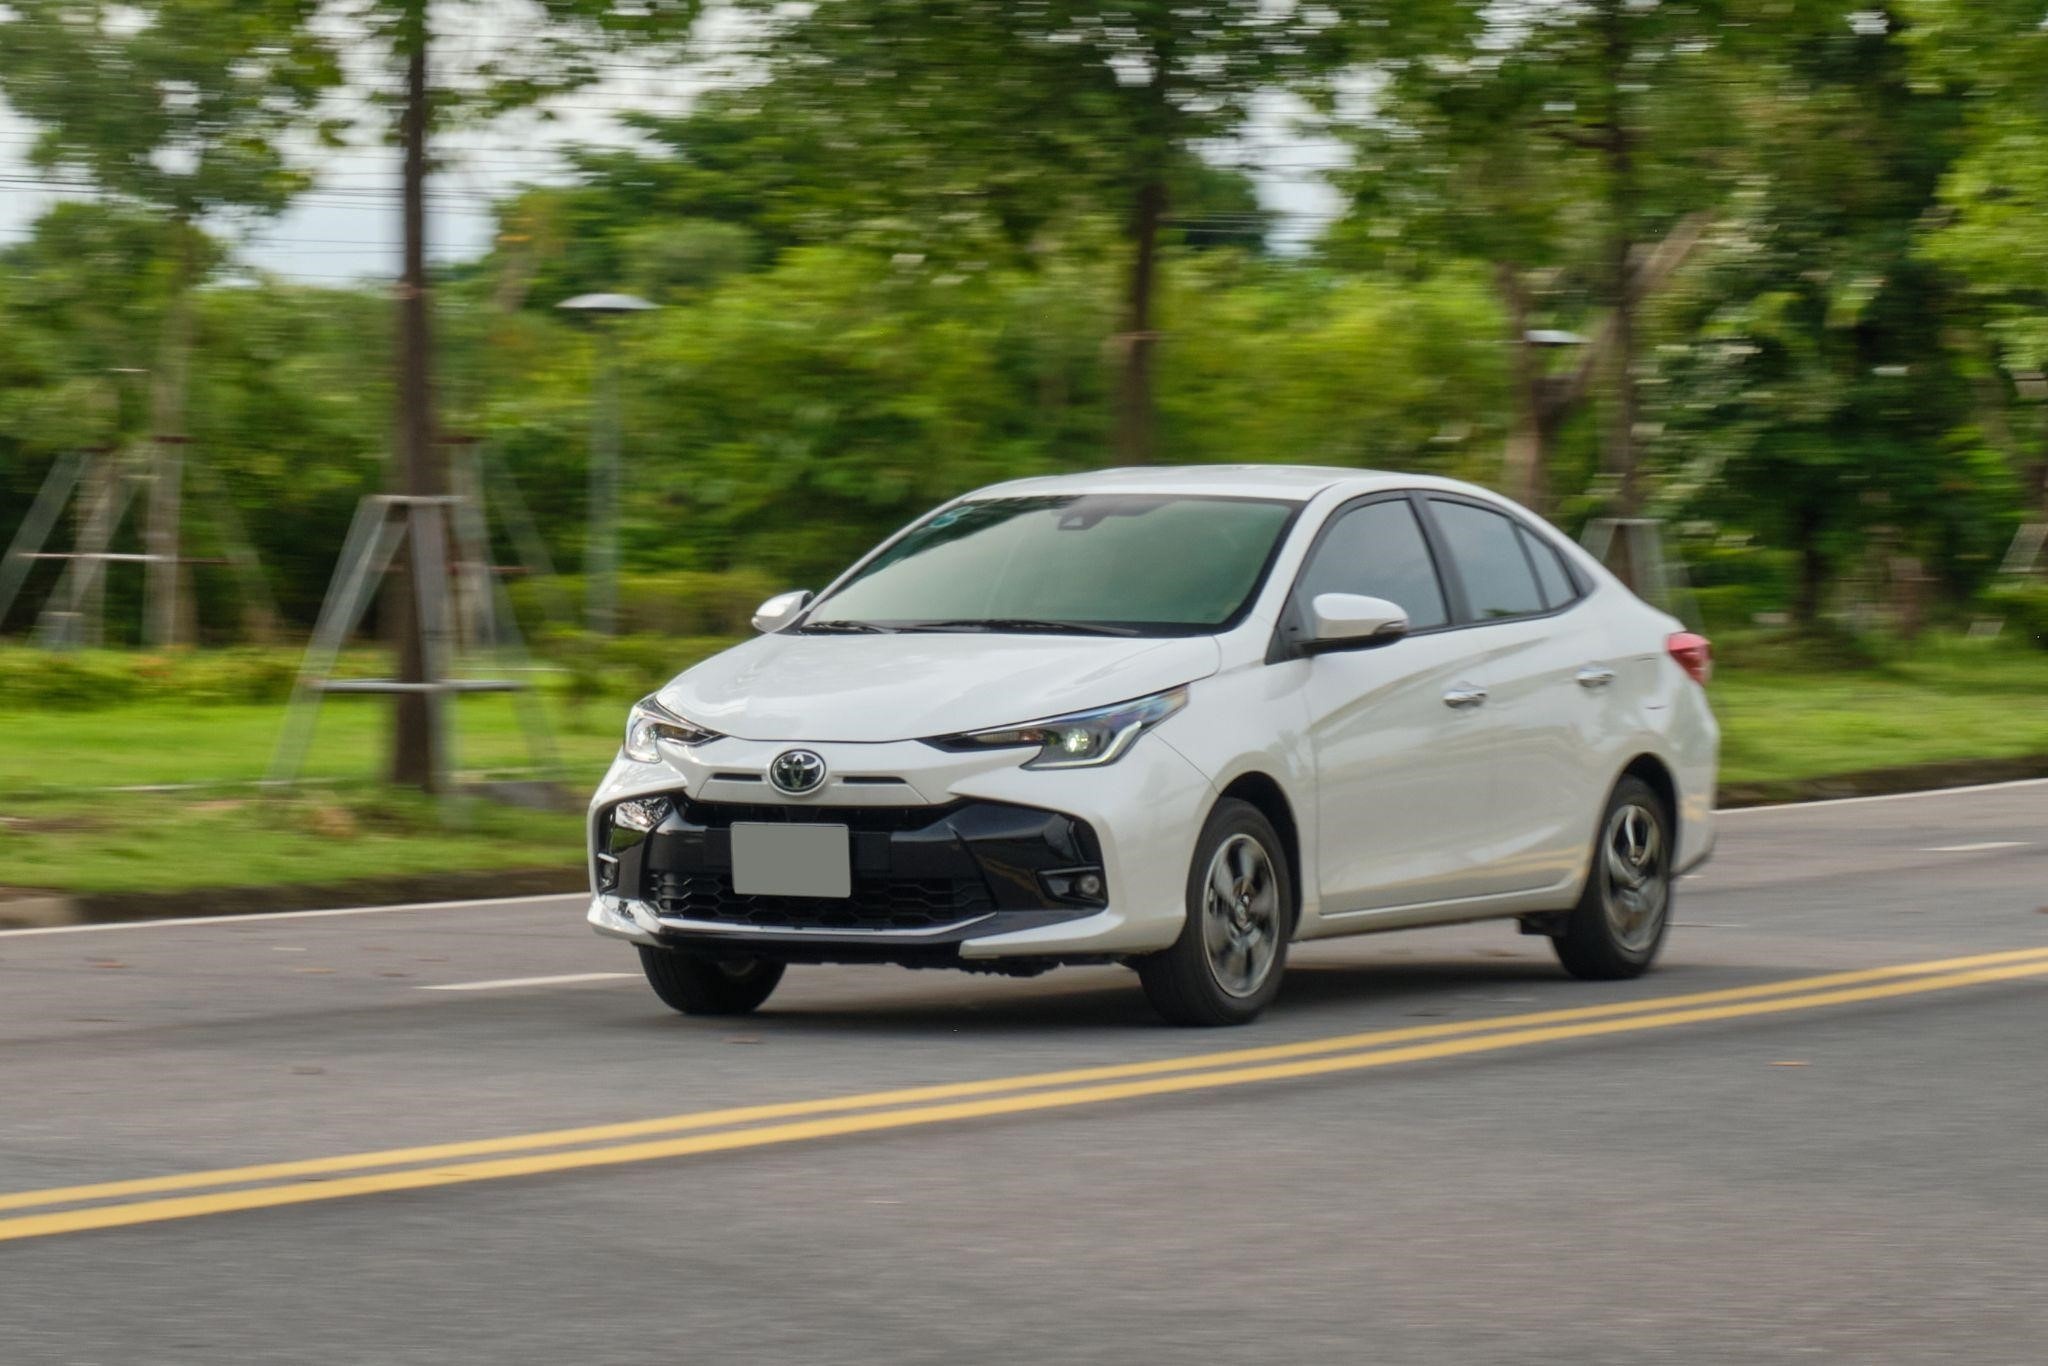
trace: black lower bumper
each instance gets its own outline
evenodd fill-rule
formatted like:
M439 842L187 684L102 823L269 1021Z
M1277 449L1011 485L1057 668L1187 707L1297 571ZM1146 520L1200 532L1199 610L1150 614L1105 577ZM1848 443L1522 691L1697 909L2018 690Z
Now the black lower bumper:
M643 823L657 815L652 830L634 830L608 810L600 820L598 882L603 891L650 905L662 920L664 943L796 961L878 961L963 967L956 946L967 939L1040 927L1092 915L1106 904L1099 842L1088 824L1065 814L1005 803L966 801L938 807L835 807L697 802L678 792L653 799L659 806L638 808ZM852 895L843 899L748 895L734 888L730 830L740 822L843 824L849 828Z

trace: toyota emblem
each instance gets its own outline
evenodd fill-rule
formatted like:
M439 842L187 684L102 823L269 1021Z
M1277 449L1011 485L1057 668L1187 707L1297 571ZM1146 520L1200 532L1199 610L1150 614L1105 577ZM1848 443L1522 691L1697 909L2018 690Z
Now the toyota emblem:
M782 792L791 795L805 795L816 791L822 786L827 775L827 767L822 757L813 751L798 749L784 752L773 760L769 769L769 777L773 786Z

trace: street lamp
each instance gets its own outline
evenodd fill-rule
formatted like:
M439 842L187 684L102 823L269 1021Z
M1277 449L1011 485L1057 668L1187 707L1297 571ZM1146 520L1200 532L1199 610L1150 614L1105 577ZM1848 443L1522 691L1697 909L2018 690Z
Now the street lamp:
M656 309L657 305L636 296L620 293L592 293L569 298L557 307L598 320L594 329L599 362L593 377L593 419L589 473L588 543L585 559L587 625L594 634L611 635L616 631L621 423L619 408L616 341L614 330L602 320Z

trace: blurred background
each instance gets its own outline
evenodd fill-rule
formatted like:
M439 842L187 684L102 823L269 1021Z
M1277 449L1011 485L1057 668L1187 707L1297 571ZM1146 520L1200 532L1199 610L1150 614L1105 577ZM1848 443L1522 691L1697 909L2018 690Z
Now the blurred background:
M704 0L145 0L0 2L0 709L0 897L255 899L577 885L581 837L573 800L603 771L630 701L744 632L753 606L783 588L820 585L872 542L941 499L1008 476L1130 463L1295 462L1432 471L1488 483L1541 511L1718 644L1728 782L1763 796L2048 768L2048 44L2038 2L1933 0L1862 6L1813 0L1124 0Z

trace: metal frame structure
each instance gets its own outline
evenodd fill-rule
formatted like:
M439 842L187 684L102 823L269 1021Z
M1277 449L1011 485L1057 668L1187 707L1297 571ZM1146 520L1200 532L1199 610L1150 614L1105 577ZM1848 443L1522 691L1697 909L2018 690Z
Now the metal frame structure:
M492 560L481 498L465 493L439 495L380 494L364 497L352 522L295 685L266 783L288 784L298 776L314 735L320 703L327 694L421 695L435 712L450 694L504 692L515 694L530 753L545 779L559 771L552 736L529 681L522 678L457 677L457 658L462 649L490 654L512 672L531 672L532 666ZM423 680L338 678L333 671L343 648L361 622L404 547L413 605L424 644ZM436 751L429 756L430 791L446 792L453 763L445 718L437 714L430 730ZM459 482L478 488L481 474L474 461L459 461Z
M1702 623L1682 559L1666 553L1662 519L1601 517L1588 521L1581 538L1581 547L1624 581L1639 597L1695 627Z
M67 452L58 458L0 562L0 622L4 620L24 586L35 562L62 561L66 567L37 618L35 637L49 649L103 644L105 571L108 564L141 564L156 572L181 565L227 565L235 571L242 590L245 621L252 636L266 640L273 632L277 612L256 558L230 500L198 461L141 460L132 452L109 447ZM155 504L167 470L205 483L217 535L226 553L218 557L193 556L162 549L177 540L145 527L143 552L118 552L110 549L138 494L147 488ZM61 552L45 549L67 503L78 507L80 522L73 549ZM145 637L162 643L160 627L151 628L145 605ZM155 438L158 450L183 438Z

